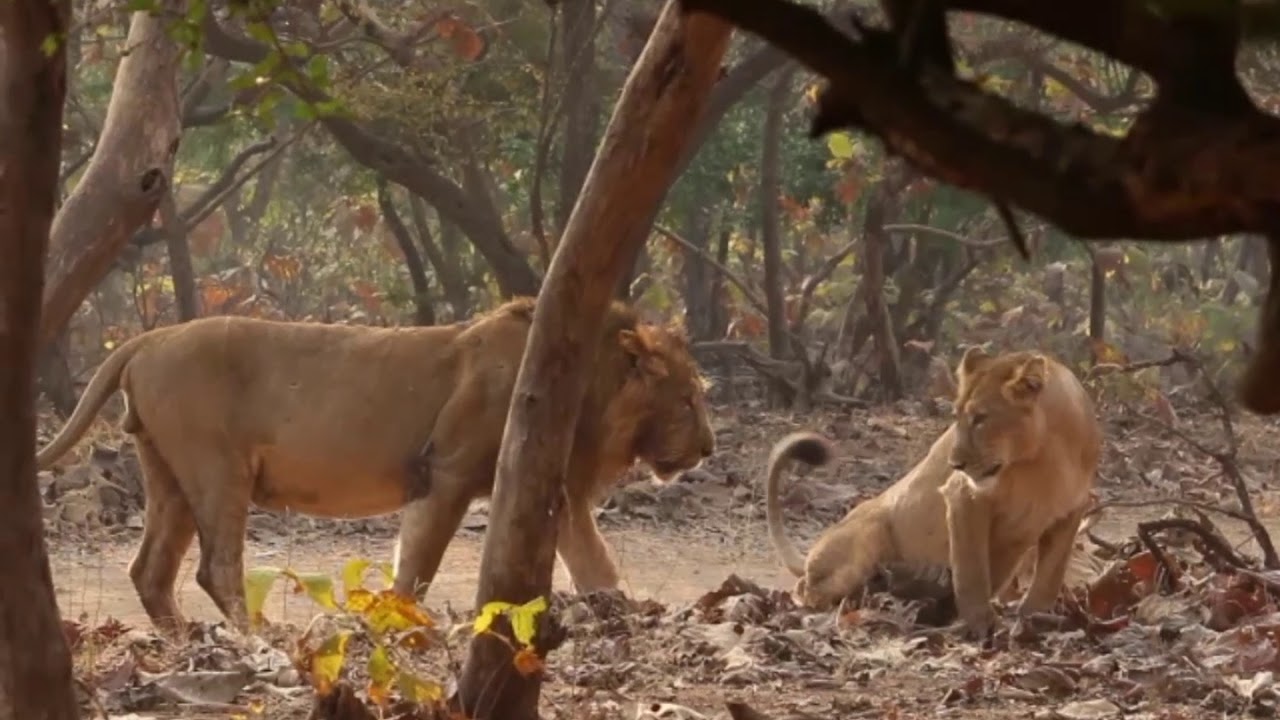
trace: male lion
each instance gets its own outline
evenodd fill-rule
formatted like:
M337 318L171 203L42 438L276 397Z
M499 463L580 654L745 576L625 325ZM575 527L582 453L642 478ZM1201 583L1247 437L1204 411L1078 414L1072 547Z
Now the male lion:
M829 441L811 432L795 432L776 443L769 459L766 512L771 538L785 566L799 578L795 592L807 606L828 607L861 588L883 563L928 568L950 567L957 610L969 632L985 637L996 619L990 600L1008 584L1020 561L1036 558L1032 578L1018 610L1025 613L1050 609L1057 598L1082 516L1088 505L1101 450L1101 431L1091 401L1076 376L1057 361L1039 353L1019 352L992 357L976 347L966 351L957 369L956 418L915 467L879 495L854 507L842 520L822 534L804 559L785 535L779 500L779 480L787 461L796 460L812 465L826 464L832 455Z
M143 540L129 571L146 612L162 629L182 627L173 591L180 562L194 535L199 537L200 559L197 581L231 622L245 627L243 545L248 508L289 509L317 516L357 518L405 509L397 547L395 590L407 594L430 582L471 500L491 492L500 442L532 318L534 299L519 297L470 322L434 327L381 328L267 321L240 317L206 318L150 331L124 343L102 363L64 429L37 456L44 469L74 446L111 393L120 388L126 397L123 429L134 436L144 475L146 502ZM565 481L566 506L561 515L557 549L579 591L617 587L618 572L592 515L593 505L638 457L663 479L695 466L715 449L701 379L681 333L639 321L633 310L618 302L610 308L595 370L581 410Z

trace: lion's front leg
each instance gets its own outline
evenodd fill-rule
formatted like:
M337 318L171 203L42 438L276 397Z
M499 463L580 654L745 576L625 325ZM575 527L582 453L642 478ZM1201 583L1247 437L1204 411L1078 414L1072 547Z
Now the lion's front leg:
M1086 507L1082 506L1056 522L1040 537L1037 547L1037 558L1031 582L1019 606L1019 614L1047 611L1052 609L1062 586L1069 561L1074 548L1074 544Z
M619 572L610 552L608 544L600 532L593 516L593 504L585 498L570 497L566 497L566 504L560 515L558 528L557 551L568 570L575 589L581 593L602 590L616 589L620 581Z
M989 501L977 495L967 477L956 472L940 490L945 500L952 582L958 614L971 633L980 637L986 637L994 626L995 614L991 604L992 586L990 545L991 517Z

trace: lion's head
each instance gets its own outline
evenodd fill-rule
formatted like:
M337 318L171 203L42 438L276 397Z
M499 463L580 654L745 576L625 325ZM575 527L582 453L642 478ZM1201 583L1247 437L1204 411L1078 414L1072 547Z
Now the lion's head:
M948 459L952 467L964 472L976 481L989 480L1010 464L1033 458L1038 453L1046 422L1037 402L1050 376L1049 359L1040 353L1022 352L991 356L976 346L966 351L956 370L958 385L955 403L955 440Z
M633 326L616 329L616 338L622 354L624 379L611 413L611 431L630 433L631 451L649 466L660 479L666 480L680 472L694 467L715 451L715 437L709 421L704 381L690 353L683 332L676 328L636 322Z

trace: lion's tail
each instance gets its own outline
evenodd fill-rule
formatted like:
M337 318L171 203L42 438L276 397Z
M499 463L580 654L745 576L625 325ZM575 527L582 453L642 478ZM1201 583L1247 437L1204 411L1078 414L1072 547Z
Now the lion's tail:
M146 333L130 339L114 350L98 368L65 425L49 443L37 452L37 465L40 470L44 470L74 447L84 434L109 397L119 388L120 379L124 368L137 352L151 333Z
M790 434L778 441L771 450L768 466L766 489L766 517L771 540L783 563L796 577L804 577L805 560L788 537L784 529L779 492L780 477L790 461L799 461L811 466L821 466L827 464L833 456L832 444L825 438L817 433L803 431Z

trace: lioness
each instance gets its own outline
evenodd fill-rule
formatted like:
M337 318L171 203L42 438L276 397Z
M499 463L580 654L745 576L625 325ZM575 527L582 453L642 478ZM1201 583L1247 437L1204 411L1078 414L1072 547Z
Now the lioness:
M125 391L124 431L134 434L146 490L143 542L128 569L146 611L158 627L174 629L183 623L172 593L180 562L194 535L199 537L200 559L197 581L227 618L242 628L246 623L243 558L244 535L249 504L273 510L289 509L317 516L356 518L404 510L396 551L395 590L407 594L431 580L471 500L490 493L506 417L531 323L534 299L517 298L470 322L434 327L376 328L214 317L153 330L123 343L98 369L66 426L37 456L44 469L74 446L112 392ZM593 504L638 457L662 479L696 466L715 449L700 376L680 332L638 321L635 311L617 302L609 310L595 374L583 403L565 481L566 506L560 517L558 552L578 590L615 588L618 571L592 516ZM413 499L409 488L423 479L430 485L423 496Z
M914 468L879 495L854 507L842 520L822 534L804 559L785 535L779 500L779 479L789 459L819 466L829 461L832 447L822 436L808 432L793 433L775 444L768 465L766 512L771 539L785 566L799 578L795 592L806 605L826 608L861 588L882 562L923 567L950 567L957 610L969 632L985 637L996 619L990 600L1004 588L1025 556L1035 558L1034 573L1019 608L1021 613L1049 609L1057 598L1083 512L1087 509L1101 450L1101 430L1090 399L1072 371L1043 354L1024 351L992 357L977 347L966 351L957 369L955 420Z

